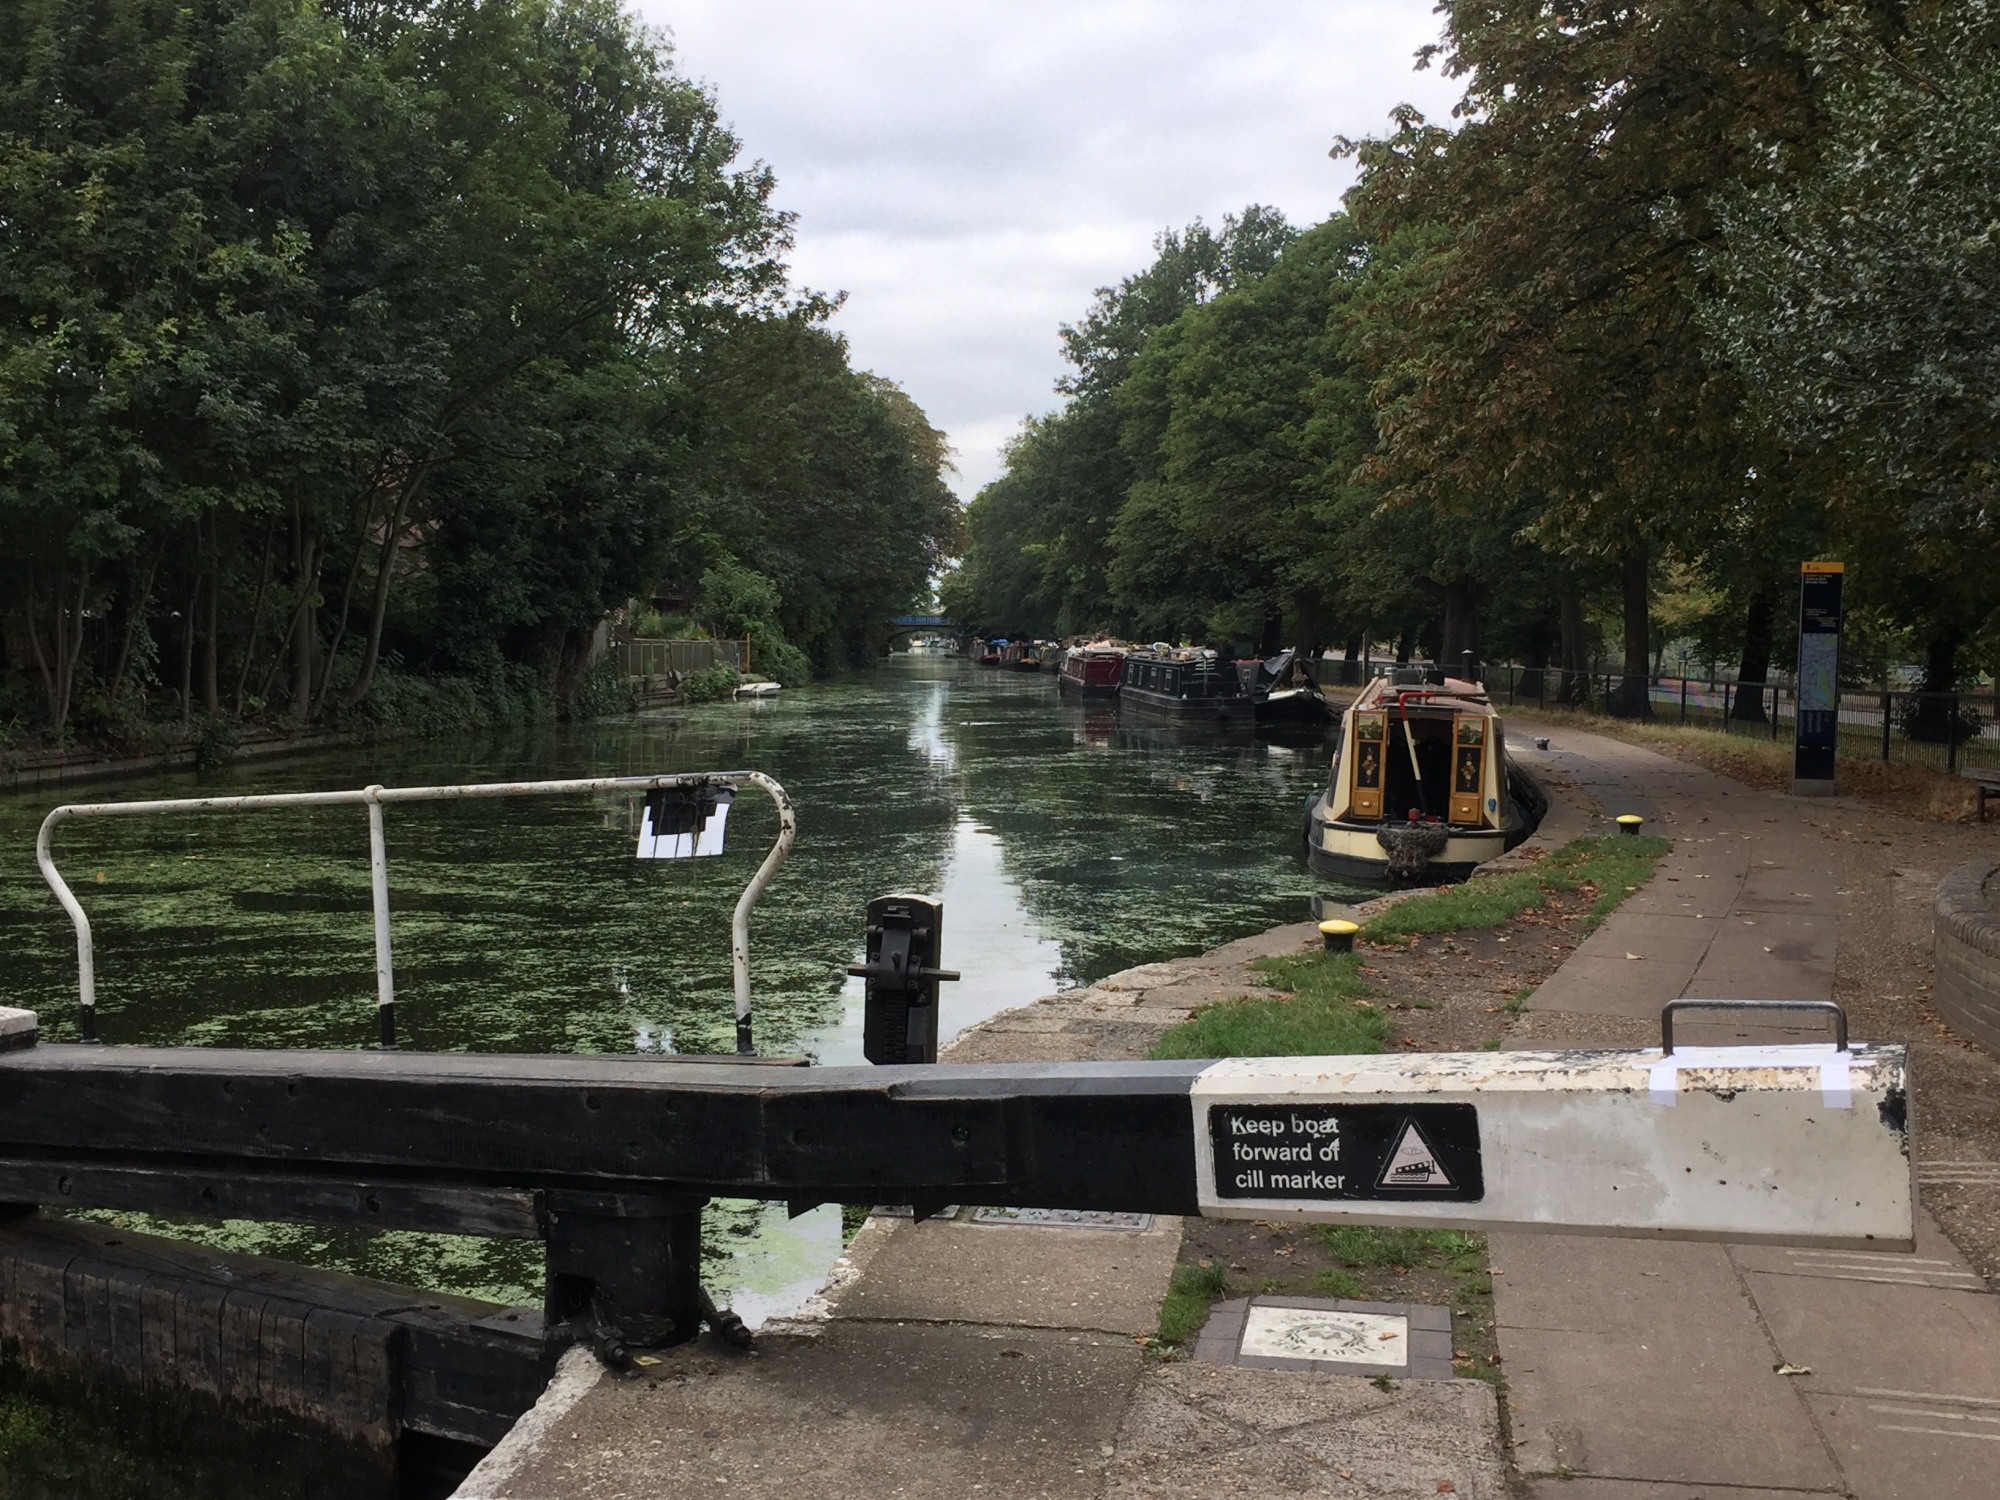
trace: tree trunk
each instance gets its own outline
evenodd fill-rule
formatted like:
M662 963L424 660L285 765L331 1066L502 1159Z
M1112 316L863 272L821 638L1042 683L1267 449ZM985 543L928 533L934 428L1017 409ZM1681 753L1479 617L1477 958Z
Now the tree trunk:
M1747 605L1743 647L1737 675L1739 687L1732 700L1730 720L1762 724L1768 722L1764 692L1760 691L1769 681L1774 644L1775 587L1767 582L1754 589ZM1743 684L1751 685L1751 691L1741 691Z
M194 577L183 618L183 633L180 680L178 692L182 726L185 731L191 721L195 630L202 585L202 574L198 557Z
M367 639L357 679L347 698L350 705L362 702L370 691L379 664L381 640L397 554L408 506L421 480L421 474L400 488L385 531L382 553L372 598Z
M1651 718L1650 685L1651 658L1649 641L1650 557L1644 545L1634 545L1621 558L1621 581L1623 649L1622 657L1623 679L1608 709L1619 717L1642 719Z
M1560 603L1560 642L1562 677L1558 701L1567 706L1578 706L1588 701L1589 692L1588 649L1586 623L1580 594L1572 585L1562 592Z
M1450 580L1442 590L1443 610L1439 665L1449 672L1465 672L1469 661L1476 662L1479 654L1479 616L1481 591L1476 580L1466 577Z
M89 571L85 566L79 571L73 608L69 602L68 569L61 567L49 595L52 632L46 644L36 622L36 590L33 575L29 576L27 617L29 642L44 687L45 703L51 729L59 732L66 726L73 696L75 669L83 644L83 610L87 598Z
M274 518L267 528L249 634L246 641L234 693L234 714L241 719L245 705L245 690L264 620L275 535L276 521Z
M137 629L142 625L157 570L164 554L163 546L145 566L139 585L129 603L125 627L121 634L121 644L110 678L109 696L114 699L120 694L128 667Z
M1926 640L1924 673L1918 689L1920 696L1912 700L1904 716L1906 731L1912 740L1927 743L1949 743L1956 733L1963 739L1963 733L1954 717L1952 696L1957 690L1957 657L1962 639L1956 632L1939 632Z
M298 594L290 629L292 684L289 708L291 716L302 724L310 720L317 659L317 624L315 600L319 565L317 540L295 519L295 572Z
M202 669L202 699L205 712L212 716L220 713L218 670L218 570L212 567L210 572L204 628L204 639Z

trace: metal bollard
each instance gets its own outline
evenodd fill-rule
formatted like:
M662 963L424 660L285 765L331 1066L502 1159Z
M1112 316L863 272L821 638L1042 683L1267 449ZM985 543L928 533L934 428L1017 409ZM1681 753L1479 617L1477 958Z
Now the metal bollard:
M1318 928L1323 944L1323 951L1330 953L1346 953L1352 951L1355 938L1360 930L1359 924L1346 920L1334 919L1320 922Z

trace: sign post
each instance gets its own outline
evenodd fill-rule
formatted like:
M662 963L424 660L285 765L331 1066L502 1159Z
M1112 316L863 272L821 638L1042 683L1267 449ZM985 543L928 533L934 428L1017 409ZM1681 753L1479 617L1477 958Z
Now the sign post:
M1801 578L1794 765L1791 789L1795 796L1831 795L1834 791L1839 714L1839 671L1844 563L1809 560L1801 564Z

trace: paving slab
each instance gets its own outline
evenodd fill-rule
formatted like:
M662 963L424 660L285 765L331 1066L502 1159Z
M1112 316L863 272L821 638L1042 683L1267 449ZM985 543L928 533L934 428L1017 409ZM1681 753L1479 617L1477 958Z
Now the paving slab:
M1497 1408L1492 1386L1473 1380L1391 1382L1387 1391L1353 1378L1192 1364L1150 1367L1139 1383L1104 1490L1107 1500L1212 1500L1224 1496L1339 1496L1346 1500L1435 1500L1440 1493L1473 1500L1504 1500L1508 1488L1498 1450Z
M1874 1500L1983 1500L2000 1492L2000 1407L1967 1405L1953 1400L1807 1395L1804 1399L1822 1425L1856 1496Z
M1746 918L1732 912L1710 943L1693 978L1691 992L1706 998L1761 999L1832 998L1839 922L1830 915L1765 914Z
M1537 1479L1528 1481L1523 1489L1529 1500L1803 1500L1816 1495L1843 1495L1844 1491L1756 1488L1709 1484L1687 1485L1670 1482L1593 1477L1581 1477L1570 1479Z
M1722 1246L1505 1234L1490 1239L1499 1343L1507 1368L1517 1463L1526 1473L1570 1473L1750 1487L1839 1489L1840 1478L1808 1416L1774 1365L1778 1362Z
M1743 1278L1784 1361L1813 1372L1798 1378L1804 1391L1889 1390L1939 1392L2000 1403L2000 1305L1989 1291L1919 1284L1891 1285L1880 1279L1863 1280L1748 1272Z
M1019 1329L999 1330L834 1321L820 1339L764 1339L756 1356L711 1353L705 1344L670 1351L639 1380L601 1380L514 1469L480 1491L479 1500L707 1500L781 1494L827 1500L962 1500L974 1493L1053 1500L1099 1496L1122 1418L1142 1369L1143 1353L1128 1339Z
M1130 1336L1153 1331L1181 1241L1180 1219L1160 1216L1147 1231L938 1222L896 1224L871 1250L863 1275L839 1293L834 1303L840 1319L927 1321L1096 1330Z
M1639 1018L1655 1023L1665 1003L1683 996L1695 973L1700 955L1664 950L1649 958L1626 960L1623 950L1606 941L1597 952L1573 954L1527 1001L1528 1010Z

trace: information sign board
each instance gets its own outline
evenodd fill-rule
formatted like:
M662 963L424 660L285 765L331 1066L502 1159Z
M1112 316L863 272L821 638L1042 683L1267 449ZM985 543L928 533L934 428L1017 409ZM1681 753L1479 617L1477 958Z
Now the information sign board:
M1794 791L1819 792L1832 790L1835 774L1839 708L1839 673L1844 563L1809 561L1802 564L1799 621L1799 647L1795 731Z

